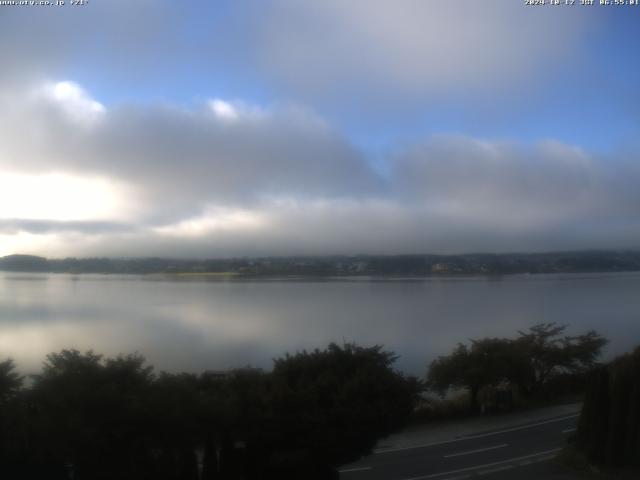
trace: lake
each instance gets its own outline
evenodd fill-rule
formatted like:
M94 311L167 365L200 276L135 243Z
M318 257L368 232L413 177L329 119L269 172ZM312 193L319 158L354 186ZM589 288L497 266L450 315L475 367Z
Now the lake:
M568 332L574 335L594 328L611 340L606 350L607 359L640 343L640 273L519 275L498 277L437 277L413 279L379 279L365 278L302 280L276 279L190 279L144 276L44 274L0 272L0 358L13 357L22 372L37 372L47 353L65 348L90 349L108 355L140 351L157 369L198 371L250 365L269 369L273 358L295 350L323 347L329 342L354 341L362 345L381 344L401 356L396 365L407 373L422 375L433 357L450 352L457 342L484 336L509 336L538 322L557 322L570 325Z

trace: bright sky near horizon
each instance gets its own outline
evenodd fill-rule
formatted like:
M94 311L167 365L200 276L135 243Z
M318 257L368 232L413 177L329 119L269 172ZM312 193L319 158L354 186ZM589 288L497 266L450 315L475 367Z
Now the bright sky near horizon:
M245 0L241 1L91 0L83 7L51 0L52 6L0 5L0 254L27 253L49 256L212 256L308 254L504 252L638 247L640 243L640 56L637 49L640 5L567 5L526 5L524 0L461 1L419 0Z

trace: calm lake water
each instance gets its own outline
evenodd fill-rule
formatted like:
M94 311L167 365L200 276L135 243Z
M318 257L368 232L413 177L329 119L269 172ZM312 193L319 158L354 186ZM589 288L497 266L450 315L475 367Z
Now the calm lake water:
M269 368L273 358L288 352L325 346L329 342L355 341L363 345L383 344L401 356L396 366L409 373L423 375L430 359L448 352L458 341L485 336L508 336L535 323L554 321L570 325L569 333L581 333L593 327L610 339L606 357L628 350L640 343L640 273L610 274L561 274L494 277L405 279L273 280L211 280L102 275L32 274L0 272L0 359L11 355L24 373L38 370L47 353L65 348L90 349L110 355L139 351L158 369L199 371L250 365Z

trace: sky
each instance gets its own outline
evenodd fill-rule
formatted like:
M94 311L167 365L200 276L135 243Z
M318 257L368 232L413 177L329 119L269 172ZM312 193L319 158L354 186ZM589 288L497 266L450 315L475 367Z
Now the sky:
M508 252L638 248L640 244L640 56L636 47L640 6L526 5L524 1L354 0L189 0L89 0L84 6L60 5L0 5L0 255L20 253L48 256L113 256L228 257L232 256Z

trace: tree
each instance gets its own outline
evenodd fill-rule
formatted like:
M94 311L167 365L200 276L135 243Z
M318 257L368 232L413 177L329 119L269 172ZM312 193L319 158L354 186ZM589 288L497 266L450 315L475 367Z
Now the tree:
M308 478L308 472L318 472L317 478L337 478L334 468L370 452L378 440L402 426L412 411L421 386L416 379L406 378L391 367L397 356L377 346L366 348L351 344L339 345L332 343L324 350L306 351L275 360L271 390L272 420L277 433L272 438L274 453L271 457L279 478Z
M189 480L197 478L197 471L196 450L203 442L203 430L199 422L202 416L202 404L197 375L185 373L173 374L162 372L151 386L150 393L145 409L148 420L145 424L145 433L148 438L149 447L156 453L158 458L153 467L153 477L162 480Z
M23 383L23 377L18 374L15 370L15 365L12 359L10 359L0 362L0 406L18 393Z
M585 334L576 336L562 336L568 326L551 323L539 323L531 327L526 331L519 331L519 338L515 340L515 345L524 363L520 362L524 367L514 381L526 395L531 395L536 393L555 375L563 373L577 374L586 372L593 368L607 340L593 330L589 331Z
M0 476L5 476L11 473L11 464L15 462L16 453L23 445L24 437L24 431L20 422L22 414L19 395L23 384L23 378L15 370L15 365L12 359L7 360L0 362Z
M501 338L488 338L471 340L470 346L460 343L451 354L439 357L430 364L426 383L434 390L443 395L451 388L467 388L470 394L470 408L473 413L479 411L478 394L482 388L507 382L518 387L525 395L530 396L539 392L552 379L562 374L584 374L594 367L603 347L608 341L593 330L579 336L561 336L567 328L553 323L542 323L533 326L524 332L519 332L517 339Z
M249 368L226 373L176 374L164 372L156 376L140 355L131 355L107 358L89 351L66 350L48 355L40 374L34 376L31 387L18 392L19 383L10 362L3 362L4 378L12 379L5 391L12 393L9 429L0 421L0 475L4 478L34 478L97 480L116 478L124 480L257 479L337 478L336 467L371 451L378 439L400 427L412 411L420 386L416 379L406 378L391 368L396 356L380 347L363 348L352 344L341 346L331 344L327 349L288 355L275 361L273 373Z
M511 340L499 338L484 338L486 339L471 340L470 348L460 342L450 355L439 357L431 363L426 384L443 395L451 388L467 388L470 395L470 411L475 412L479 411L478 396L481 388L491 385L496 385L512 377L517 366L514 348Z
M149 387L153 378L151 367L144 366L144 358L137 355L120 356L114 359L106 359L92 352L81 353L76 350L65 350L48 355L41 374L35 376L29 397L33 413L30 418L34 432L33 463L52 462L58 465L71 465L76 479L139 478L135 471L143 468L147 451L141 443L146 435L147 406L149 401Z
M634 352L618 357L608 365L600 367L592 373L577 429L577 445L593 463L615 466L633 465L640 467L640 346Z

